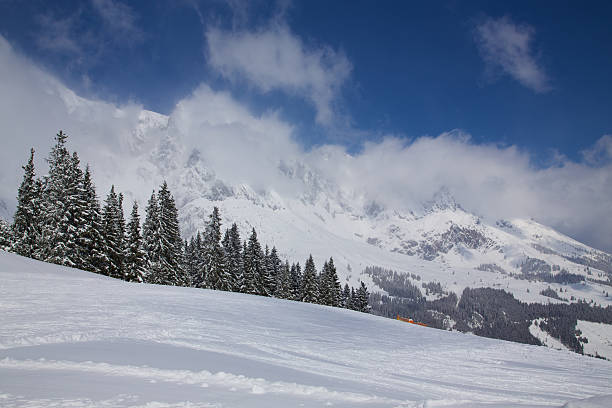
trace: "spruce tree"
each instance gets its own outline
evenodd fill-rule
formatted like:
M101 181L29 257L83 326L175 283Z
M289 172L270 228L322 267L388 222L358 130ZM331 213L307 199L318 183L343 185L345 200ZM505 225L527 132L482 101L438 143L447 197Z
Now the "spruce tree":
M229 244L227 249L229 250L228 259L226 263L226 267L230 273L233 284L231 289L234 291L239 292L243 286L244 282L244 269L242 251L242 245L238 228L235 222L229 230Z
M362 281L360 287L356 293L356 306L355 310L366 313L369 313L371 308L369 305L369 293L365 284Z
M103 225L100 206L93 182L91 179L91 174L88 165L86 168L83 179L83 187L82 192L85 205L85 212L84 217L86 221L81 237L81 246L83 249L85 260L83 268L86 270L97 273L104 273L109 260L107 254L106 245L103 234Z
M291 266L290 275L291 299L301 301L302 298L301 293L302 277L301 268L299 262Z
M286 261L280 268L277 279L277 282L275 296L282 299L292 299L291 287L290 268L288 261Z
M281 269L282 264L280 259L279 259L276 247L274 246L270 252L268 258L266 273L264 279L264 284L267 296L273 296L276 292L276 288L278 279Z
M12 230L11 227L7 221L1 218L0 219L0 250L9 251L13 242Z
M140 217L138 213L138 206L137 202L134 202L130 217L130 220L127 226L127 236L125 262L125 277L127 281L136 282L143 282L145 273L145 255L142 246L142 241L140 225Z
M204 250L204 260L203 267L205 270L203 274L206 276L205 287L217 290L231 290L232 286L231 278L224 268L224 254L221 245L221 222L218 208L214 207L210 216L203 242Z
M264 265L263 253L260 245L258 241L255 229L253 228L251 236L249 238L247 247L244 253L244 292L251 294L264 294L264 289L262 279L262 272Z
M122 214L120 210L119 197L115 192L113 185L110 192L107 197L103 210L103 235L106 246L106 254L108 258L107 268L106 266L105 274L111 277L121 279L125 279L124 262L125 254L123 248L123 237L121 229L121 223L120 218Z
M67 250L67 255L72 261L74 267L81 269L86 269L88 262L88 250L85 236L88 222L87 213L88 213L84 182L84 174L80 167L80 161L77 153L74 152L72 158L72 166L70 176L66 190L66 194L70 207L69 213L70 217Z
M336 307L340 305L341 293L341 286L337 275L337 271L332 258L331 257L327 264L326 281L326 295L325 304Z
M319 293L317 273L316 268L311 254L305 264L303 279L302 281L301 294L301 299L303 302L314 303L318 303L319 297Z
M330 298L331 298L329 285L328 272L328 263L329 262L325 261L323 267L319 276L318 275L319 289L318 303L325 305L330 305Z
M145 253L146 263L146 268L145 281L151 283L162 283L163 280L161 276L162 270L161 264L162 242L162 236L158 201L154 190L147 204L146 210L145 221L143 225L143 248Z
M338 306L345 308L350 309L350 302L351 294L350 289L348 283L347 284L346 282L343 290L341 294L341 298L340 305Z
M40 235L40 218L41 192L35 178L34 157L35 150L32 148L30 152L30 157L27 164L23 166L24 172L24 176L21 184L18 190L17 202L17 206L12 227L12 233L13 239L12 250L18 254L27 257L34 258L37 250L37 241Z
M67 135L60 130L55 139L56 143L52 148L48 159L49 167L49 172L44 181L41 210L42 226L40 244L37 257L44 261L67 266L75 266L68 256L68 243L70 239L70 223L71 219L69 198L67 192L72 172L72 161L66 146Z
M189 278L181 266L182 240L180 234L178 218L178 211L173 197L168 188L166 181L164 181L161 186L158 194L159 208L159 219L161 239L161 245L159 261L161 269L158 275L158 283L162 284L180 286L187 286L189 283Z

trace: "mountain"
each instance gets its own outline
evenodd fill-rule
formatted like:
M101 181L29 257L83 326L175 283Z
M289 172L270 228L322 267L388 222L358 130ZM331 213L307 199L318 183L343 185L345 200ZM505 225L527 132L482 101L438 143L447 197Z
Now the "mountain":
M531 302L546 302L550 300L538 293L550 286L560 288L555 282L548 282L541 275L549 273L553 276L568 274L587 279L584 284L563 286L565 296L605 305L612 304L612 298L604 296L612 281L612 255L583 244L531 219L488 220L464 208L456 202L449 190L443 187L427 201L408 209L385 206L383 202L362 192L345 188L299 159L279 160L275 163L276 174L274 184L284 186L278 189L273 185L257 188L245 183L233 183L218 175L198 149L187 150L168 117L144 110L129 141L137 168L130 171L141 176L139 184L157 185L160 179L167 179L178 202L183 236L188 237L203 229L213 206L219 207L226 227L235 221L245 236L254 226L267 244L277 246L283 256L295 261L303 261L311 251L319 263L333 255L343 280L354 283L362 279L374 284L361 274L366 266L377 266L420 275L424 280L440 282L446 289L459 293L466 287L503 287L520 299ZM227 160L231 160L232 152L227 150Z
M572 353L431 329L344 309L221 291L130 283L65 267L40 262L0 251L0 299L4 307L0 317L0 405L8 407L43 406L108 407L254 407L323 406L346 407L421 407L425 406L484 407L533 406L608 407L612 401L609 386L612 364Z
M608 296L612 283L612 256L583 244L533 220L527 219L491 220L470 211L455 200L451 191L443 186L424 202L390 204L384 197L376 197L361 189L340 184L304 156L297 155L281 156L254 154L255 162L245 167L239 162L246 157L235 155L229 142L222 151L216 142L233 123L218 115L205 118L194 128L203 135L200 144L186 139L185 123L175 120L180 113L170 117L143 110L130 132L118 136L121 154L115 158L109 153L91 162L99 193L103 198L113 182L126 196L126 210L132 199L143 204L152 190L167 180L178 206L183 238L188 238L203 230L214 206L219 207L224 228L236 222L244 238L255 227L262 243L277 247L280 256L303 264L311 252L319 269L327 258L333 256L342 283L356 286L363 280L372 292L397 297L398 290L383 276L367 267L377 267L376 271L392 270L408 278L403 284L417 286L426 301L433 302L456 294L457 300L446 300L457 305L466 288L487 288L502 289L526 304L566 304L579 302L606 307L612 304L612 298ZM572 350L612 358L612 337L608 325L592 327L572 314L572 323L564 324L565 333L571 333ZM425 315L439 328L476 332L483 328L478 315L469 316L462 326L454 314L436 309ZM543 334L537 323L542 316L526 312L520 319L530 319L528 339L552 346L559 346ZM253 179L247 174L259 165L266 176ZM386 314L413 313L414 309L388 309ZM586 328L574 337L573 331L578 324ZM595 319L596 324L606 324L608 317ZM594 349L592 339L598 336L602 339ZM84 103L71 98L77 108Z

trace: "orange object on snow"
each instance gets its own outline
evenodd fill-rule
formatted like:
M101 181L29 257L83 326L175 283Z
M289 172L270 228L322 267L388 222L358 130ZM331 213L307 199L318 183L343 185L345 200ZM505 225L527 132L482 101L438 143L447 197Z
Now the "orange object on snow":
M415 322L415 321L409 318L404 318L397 315L397 320L399 320L405 322L422 326L426 327L428 326L424 323L419 322Z

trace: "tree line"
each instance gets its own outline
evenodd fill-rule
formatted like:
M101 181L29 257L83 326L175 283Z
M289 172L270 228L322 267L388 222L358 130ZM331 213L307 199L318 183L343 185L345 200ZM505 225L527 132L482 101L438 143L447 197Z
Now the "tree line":
M236 223L221 233L221 218L218 208L214 207L204 230L185 242L181 237L176 204L165 180L157 192L153 191L146 205L144 221L141 225L138 203L134 202L127 223L124 214L124 196L112 187L102 205L99 202L89 166L82 170L77 152L70 154L66 144L67 136L60 130L47 160L49 170L46 176L37 179L34 166L34 149L31 149L28 162L24 167L24 176L17 195L17 206L12 225L0 222L0 248L34 259L85 270L128 281L232 291L347 308L369 313L369 293L364 283L357 289L347 286L341 287L332 257L325 263L319 273L311 254L305 262L303 272L299 263L289 264L289 260L281 260L276 247L263 249L253 228L247 240L242 240Z

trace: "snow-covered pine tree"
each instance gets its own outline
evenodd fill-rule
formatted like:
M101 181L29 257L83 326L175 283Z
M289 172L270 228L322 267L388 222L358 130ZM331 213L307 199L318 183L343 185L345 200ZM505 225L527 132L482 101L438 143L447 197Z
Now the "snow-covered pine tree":
M121 223L120 219L121 215L119 200L119 196L115 192L114 186L112 186L110 192L107 197L103 210L103 235L106 246L106 254L108 258L107 268L106 266L105 274L111 277L121 279L125 279L124 268L124 261L125 255L123 247L123 237L121 229Z
M359 307L357 295L354 289L354 287L351 287L351 289L349 301L349 306L348 308L352 310L358 310Z
M12 233L13 239L12 250L18 254L27 257L34 258L37 247L37 241L40 235L40 218L41 192L35 178L34 157L35 150L32 148L30 152L30 157L27 164L23 166L24 172L24 176L21 184L18 190L17 203L17 208L14 217L14 221L12 225Z
M366 313L370 312L371 308L369 304L369 293L365 284L362 281L360 286L356 293L356 306L355 310Z
M248 272L247 271L247 261L248 249L247 240L245 240L244 242L243 240L242 257L242 285L240 288L240 292L243 293L248 293L247 290L247 282L250 282L252 278L250 277Z
M88 262L88 251L85 235L89 221L87 218L87 204L84 187L84 174L80 167L80 161L77 153L75 151L72 156L72 167L68 185L66 191L70 205L69 241L68 244L68 256L72 261L75 267L79 269L85 269Z
M83 190L82 188L83 199L86 204L86 210L84 217L86 221L81 237L81 244L85 256L84 269L96 273L105 273L105 269L108 261L106 246L103 234L103 226L100 206L91 175L88 164L83 177Z
M332 258L331 257L327 264L326 282L327 290L327 296L325 304L336 307L340 306L341 290L341 286L337 275L337 271Z
M56 143L52 148L48 159L49 167L49 174L44 178L41 211L42 224L40 244L38 250L37 258L47 262L68 266L75 266L68 256L68 244L70 240L69 224L71 219L69 198L66 193L72 171L72 161L66 146L67 135L60 130L55 138Z
M159 204L154 190L147 204L146 210L145 221L143 225L143 248L145 253L146 263L146 268L145 281L151 283L161 283L163 279L161 275L162 271L161 267L162 239Z
M279 273L280 275L282 264L280 259L278 256L277 250L274 245L268 257L267 272L265 276L265 280L264 285L265 285L268 296L272 296L276 293L276 289Z
M311 254L305 263L304 273L302 281L301 294L301 299L303 302L314 303L318 303L319 297L319 293L317 273L316 268Z
M127 252L127 248L126 223L123 206L123 200L124 198L123 193L118 193L118 207L119 213L118 222L121 240L121 248L125 254Z
M232 278L233 283L232 290L236 292L240 291L244 284L244 269L242 251L242 245L239 232L237 225L233 223L229 231L229 244L230 256L226 265Z
M251 236L249 238L247 247L244 253L244 274L245 278L244 287L244 292L251 294L264 294L264 289L262 279L262 275L264 267L264 255L262 251L261 246L258 241L255 229L253 228Z
M203 240L204 254L204 259L203 268L205 269L206 283L206 287L217 290L231 290L232 286L231 278L224 267L224 254L221 245L221 222L218 208L214 207L212 212L209 216L209 220Z
M344 289L343 289L341 297L341 302L340 306L347 309L351 309L351 291L348 284L349 283L345 283Z
M134 202L131 213L127 229L125 263L125 280L133 282L144 282L145 266L145 255L142 246L142 242L140 222L140 217L138 213L138 206L137 202Z
M277 282L275 296L282 299L292 299L291 287L290 268L288 261L281 265L280 270L277 277Z
M173 197L168 188L166 181L164 181L161 186L158 194L159 208L159 218L161 238L161 249L160 258L161 272L158 283L162 284L178 286L189 286L189 278L181 266L182 240L180 233L178 218L178 211Z
M271 296L274 294L275 286L275 282L273 278L274 272L273 267L273 263L271 257L270 251L268 245L266 245L263 257L263 265L261 273L262 290L260 295L265 296Z
M301 301L302 297L301 295L302 275L301 268L299 262L298 263L292 264L290 272L291 299Z
M325 305L330 305L331 301L331 297L330 292L328 274L328 263L329 262L325 261L323 267L319 276L318 275L319 290L318 303Z
M0 250L6 251L10 250L13 242L12 229L8 222L2 218L0 218Z

